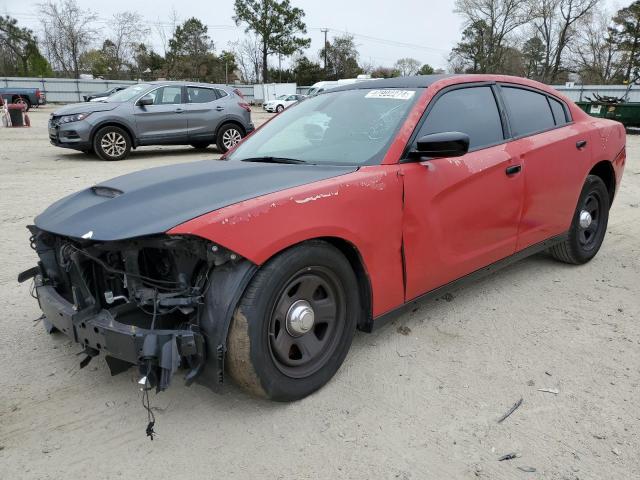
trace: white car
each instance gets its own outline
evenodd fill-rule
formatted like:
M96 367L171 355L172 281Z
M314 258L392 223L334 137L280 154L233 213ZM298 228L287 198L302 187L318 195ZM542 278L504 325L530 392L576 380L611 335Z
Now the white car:
M268 112L275 112L279 113L290 106L306 98L304 95L293 94L291 95L282 95L278 96L275 100L271 100L267 102L263 105L264 110Z

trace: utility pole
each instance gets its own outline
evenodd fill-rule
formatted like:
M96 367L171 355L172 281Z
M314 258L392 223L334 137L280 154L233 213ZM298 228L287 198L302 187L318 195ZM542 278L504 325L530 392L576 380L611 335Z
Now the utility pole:
M228 60L225 59L225 84L227 85L229 84L228 77Z
M325 77L326 79L327 69L327 34L329 30L328 28L325 28L320 31L324 33L324 65Z

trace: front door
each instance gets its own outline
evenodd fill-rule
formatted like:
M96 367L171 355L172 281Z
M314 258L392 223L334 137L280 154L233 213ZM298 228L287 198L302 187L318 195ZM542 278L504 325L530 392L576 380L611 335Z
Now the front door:
M182 91L182 87L177 85L161 87L146 94L145 97L150 96L153 100L153 105L134 105L134 114L139 141L141 145L150 144L166 144L186 142L188 134Z
M405 263L405 296L407 301L510 255L515 252L523 195L523 176L518 165L508 152L506 136L494 86L488 85L455 87L435 97L427 111L427 115L415 138L431 133L454 131L466 133L470 138L470 151L463 157L431 159L421 162L404 163L401 167L404 178L404 201L403 244Z

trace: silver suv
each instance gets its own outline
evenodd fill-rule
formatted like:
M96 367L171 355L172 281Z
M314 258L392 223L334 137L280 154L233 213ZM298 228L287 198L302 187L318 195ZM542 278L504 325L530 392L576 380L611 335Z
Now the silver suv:
M150 82L133 85L108 97L102 102L93 102L69 105L52 112L49 122L49 135L52 145L95 153L104 160L121 160L127 157L131 149L146 145L189 145L203 149L215 142L220 151L225 152L236 145L240 140L255 128L251 120L251 109L237 90L227 86L185 82Z

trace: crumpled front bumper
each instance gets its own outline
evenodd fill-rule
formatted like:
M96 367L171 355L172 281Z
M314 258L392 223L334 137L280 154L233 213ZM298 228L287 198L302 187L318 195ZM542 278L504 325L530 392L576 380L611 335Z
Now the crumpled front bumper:
M80 311L58 293L52 286L43 284L41 275L35 277L36 290L39 303L45 316L43 320L46 328L50 332L56 329L83 346L86 354L91 357L104 353L113 376L136 364L143 374L151 374L150 382L160 390L164 390L169 386L171 378L180 365L181 358L187 359L190 369L185 378L187 385L191 383L204 367L205 357L205 345L203 336L194 329L176 330L146 329L120 322L110 311L102 309L97 312L90 308Z

